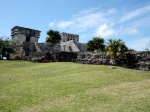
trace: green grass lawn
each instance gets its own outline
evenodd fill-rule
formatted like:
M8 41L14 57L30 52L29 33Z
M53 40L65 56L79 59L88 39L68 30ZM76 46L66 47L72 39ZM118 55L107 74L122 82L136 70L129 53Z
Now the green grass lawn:
M150 112L150 72L129 69L118 67L111 69L107 66L93 65L85 65L73 63L66 62L54 63L34 63L23 61L13 61L1 60L0 63L0 112Z

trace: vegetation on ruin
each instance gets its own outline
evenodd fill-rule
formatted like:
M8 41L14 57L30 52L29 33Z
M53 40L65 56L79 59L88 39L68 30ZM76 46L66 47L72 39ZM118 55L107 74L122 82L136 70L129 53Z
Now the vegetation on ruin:
M102 112L138 112L150 112L150 76L149 72L129 69L118 67L111 67L100 65L86 65L66 62L42 63L33 63L25 61L14 61L0 60L0 112L55 112Z
M106 46L106 55L107 55L111 56L114 60L114 64L116 64L116 59L118 54L120 57L123 57L125 52L129 51L128 50L127 46L125 44L122 40L118 39L120 40L113 39L109 39L109 41Z
M54 45L60 41L61 40L61 36L58 31L55 31L50 29L47 33L48 37L46 38L46 42L49 42L53 44L53 48L54 46Z
M14 51L11 45L9 44L11 44L11 40L8 38L4 37L0 37L0 59L3 59L4 56L8 58L7 59L9 58L9 53L15 52Z

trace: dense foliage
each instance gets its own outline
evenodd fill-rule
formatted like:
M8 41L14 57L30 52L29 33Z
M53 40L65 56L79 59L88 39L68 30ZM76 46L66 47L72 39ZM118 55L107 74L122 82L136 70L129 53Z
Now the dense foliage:
M5 39L2 37L0 37L0 59L3 59L3 57L7 57L5 58L9 59L9 53L12 53L14 51L10 44L12 42L8 39L10 38L5 38Z
M99 37L95 37L95 38L92 39L94 40L90 40L87 44L87 50L90 51L94 51L95 50L100 51L104 51L105 46L104 43L104 39Z
M50 30L47 32L48 37L46 38L46 42L49 42L53 44L53 45L57 43L61 40L61 36L58 31Z
M127 50L128 52L128 49L124 42L123 41L119 39L120 40L113 39L109 39L109 42L107 43L106 50L106 55L107 55L111 56L114 60L114 64L116 64L116 59L117 55L121 57L125 55L124 54Z
M59 42L60 42L61 38L61 36L58 31L55 31L50 29L47 33L48 37L46 38L46 42L50 42L52 45L52 46L54 52L54 45Z

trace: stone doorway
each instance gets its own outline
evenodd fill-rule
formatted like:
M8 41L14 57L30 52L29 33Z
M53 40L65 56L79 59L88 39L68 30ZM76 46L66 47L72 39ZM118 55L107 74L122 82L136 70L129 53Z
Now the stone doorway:
M28 36L26 36L26 42L30 42L30 37Z
M70 45L69 47L69 51L72 52L72 49Z

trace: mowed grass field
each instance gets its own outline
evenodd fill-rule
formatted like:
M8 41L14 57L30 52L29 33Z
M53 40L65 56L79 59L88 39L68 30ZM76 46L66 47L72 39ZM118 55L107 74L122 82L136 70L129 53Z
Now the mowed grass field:
M118 67L111 69L107 66L97 65L86 65L74 63L65 62L43 63L33 63L25 61L13 61L1 60L0 63L0 112L150 112L150 72L129 69Z

